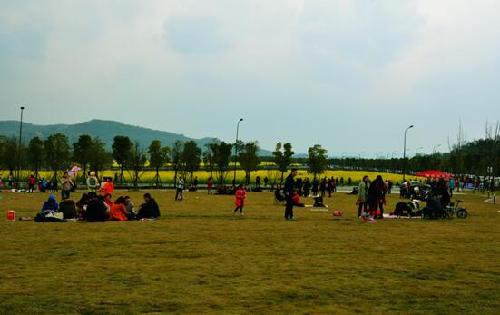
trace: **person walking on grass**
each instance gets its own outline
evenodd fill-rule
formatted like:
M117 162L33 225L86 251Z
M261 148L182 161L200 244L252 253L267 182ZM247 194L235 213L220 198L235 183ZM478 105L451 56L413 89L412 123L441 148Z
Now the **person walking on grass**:
M183 201L184 182L181 177L178 177L177 182L176 188L176 192L175 201Z
M235 201L236 207L233 213L233 214L237 214L239 212L240 215L244 215L244 207L245 201L247 197L247 193L243 185L240 184L235 193Z
M284 191L286 199L285 218L285 220L289 221L291 220L295 220L294 214L293 211L294 204L293 200L293 196L295 189L295 177L297 176L298 170L296 169L292 169L290 174L289 175L286 179L285 184Z
M363 214L368 212L368 192L370 184L368 176L364 176L362 180L359 185L358 194L358 198L357 202L358 208L358 218L360 218Z

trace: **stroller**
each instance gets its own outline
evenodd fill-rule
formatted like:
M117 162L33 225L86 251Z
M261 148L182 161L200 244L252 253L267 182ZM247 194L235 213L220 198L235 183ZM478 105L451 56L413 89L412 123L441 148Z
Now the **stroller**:
M286 202L286 197L284 193L280 190L279 189L274 192L275 202L277 204L285 204Z

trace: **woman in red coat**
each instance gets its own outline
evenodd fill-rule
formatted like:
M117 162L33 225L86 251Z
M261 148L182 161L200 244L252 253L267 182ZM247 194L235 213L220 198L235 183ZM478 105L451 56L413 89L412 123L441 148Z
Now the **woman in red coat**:
M125 202L125 198L121 197L120 196L110 207L110 211L109 213L111 222L112 221L128 221L128 217L127 215L128 213L126 209Z
M240 215L243 215L243 211L245 200L247 196L247 193L243 185L240 185L236 191L235 194L235 201L236 207L234 211L234 215L235 214L239 211Z

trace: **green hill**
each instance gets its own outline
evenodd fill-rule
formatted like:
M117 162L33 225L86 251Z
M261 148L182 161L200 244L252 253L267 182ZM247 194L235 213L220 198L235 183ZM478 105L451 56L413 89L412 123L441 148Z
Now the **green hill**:
M113 139L116 135L128 136L133 142L137 141L143 148L147 148L153 140L160 140L165 145L170 145L178 141L188 141L192 140L202 147L206 144L218 140L214 138L193 139L180 134L160 131L121 123L112 121L93 120L88 122L73 124L64 124L42 125L27 123L23 123L23 140L26 142L36 136L45 138L51 134L58 133L62 133L66 135L72 143L76 142L79 136L85 134L100 138L105 143L108 150L111 150ZM0 135L19 137L19 122L15 121L0 121Z

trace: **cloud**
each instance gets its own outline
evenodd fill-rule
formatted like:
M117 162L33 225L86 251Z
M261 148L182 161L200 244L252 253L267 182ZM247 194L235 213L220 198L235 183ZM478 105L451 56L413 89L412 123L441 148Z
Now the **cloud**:
M411 121L420 126L437 126L418 130L418 146L426 146L430 139L444 143L460 117L467 117L464 123L472 137L482 133L483 122L499 120L497 108L500 99L496 86L500 73L499 1L490 0L420 0L416 1L278 0L199 0L51 1L0 1L0 98L2 117L17 118L17 104L30 104L27 119L41 122L86 120L92 118L109 118L197 136L217 136L231 140L235 129L230 122L241 115L246 115L243 138L259 140L264 147L272 147L279 140L293 141L301 152L314 142L322 143L332 151L391 152L400 146L399 130Z

